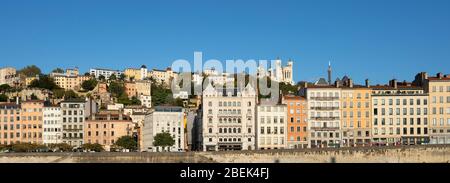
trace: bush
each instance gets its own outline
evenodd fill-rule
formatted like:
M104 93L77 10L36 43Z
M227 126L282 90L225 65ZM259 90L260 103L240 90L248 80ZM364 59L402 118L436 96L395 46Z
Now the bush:
M101 152L105 151L102 145L97 143L94 144L88 143L84 144L80 147L84 150L89 151Z

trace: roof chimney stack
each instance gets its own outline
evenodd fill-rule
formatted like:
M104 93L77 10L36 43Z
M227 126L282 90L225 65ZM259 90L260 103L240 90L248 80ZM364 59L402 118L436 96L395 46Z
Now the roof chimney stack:
M443 75L440 71L438 74L437 72L437 77L440 79L444 78L443 77Z
M396 88L397 88L397 80L396 79L392 79L389 84L390 84L391 87Z
M368 89L370 87L370 83L369 79L366 79L365 81L365 85Z

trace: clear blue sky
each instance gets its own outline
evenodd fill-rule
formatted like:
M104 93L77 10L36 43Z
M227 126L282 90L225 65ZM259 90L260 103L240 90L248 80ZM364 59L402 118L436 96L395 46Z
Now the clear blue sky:
M162 1L66 0L34 0L1 0L0 5L0 67L11 66L18 68L34 63L46 72L58 67L72 67L77 66L84 72L93 67L100 67L120 69L139 66L145 64L150 68L164 68L177 59L193 60L193 51L202 51L204 59L272 59L278 57L284 60L291 58L295 61L295 80L311 80L326 76L326 69L329 59L333 62L334 78L348 74L357 82L362 83L365 78L370 78L373 83L385 83L392 78L411 80L418 71L426 71L433 74L440 71L450 73L450 0L403 0L338 0L246 1L236 0L218 1L204 0L174 1L166 0Z

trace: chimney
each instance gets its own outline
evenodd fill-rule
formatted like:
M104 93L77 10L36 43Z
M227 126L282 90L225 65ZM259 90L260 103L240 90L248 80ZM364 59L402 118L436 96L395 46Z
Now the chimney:
M391 79L389 85L392 87L397 88L397 80L396 79L392 79L392 81Z
M335 81L335 85L337 89L338 88L340 87L340 82L339 81Z
M19 105L19 97L16 97L16 104Z
M443 77L443 75L440 71L438 74L437 72L437 77L440 79L444 78Z
M365 85L368 89L370 87L370 83L369 79L366 79L365 81Z
M348 80L349 84L349 87L352 88L353 88L353 80L351 79Z

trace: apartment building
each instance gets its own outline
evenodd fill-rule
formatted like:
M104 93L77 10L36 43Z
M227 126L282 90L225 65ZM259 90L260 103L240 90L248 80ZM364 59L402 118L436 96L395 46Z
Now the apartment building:
M148 73L147 67L144 65L143 65L139 68L127 68L124 72L124 76L125 74L126 79L131 80L143 80L149 76Z
M390 80L389 85L381 86L372 86L372 121L373 143L376 145L413 145L427 143L429 142L429 124L428 117L429 111L428 96L421 87L414 86L410 83L402 82L398 82L395 80Z
M29 101L25 101L20 104L16 103L0 103L0 117L1 123L0 134L0 142L4 144L23 143L27 143L42 144L42 131L43 109L43 101L37 100L31 100Z
M91 79L91 76L89 76L79 75L79 70L76 68L72 69L66 69L66 72L64 73L51 73L50 76L53 77L54 80L57 85L62 88L68 90L80 90L83 82L88 80Z
M156 106L154 110L150 114L146 115L142 129L143 146L140 151L158 152L161 151L185 151L185 112L182 107L170 106ZM158 134L164 132L168 133L171 135L175 142L173 146L164 148L159 146L154 146L154 137Z
M287 106L287 145L289 149L303 148L307 148L308 144L307 116L308 112L307 102L304 97L298 96L289 95L283 97L283 102L281 102Z
M368 79L365 86L358 85L354 85L352 79L345 77L343 79L344 83L341 87L341 120L342 142L342 146L346 147L365 146L370 146L372 136L371 133L372 130L371 125L372 122L371 117L371 94L372 89L369 87L369 83Z
M433 77L426 77L426 84L424 85L425 89L429 94L429 106L430 132L430 144L450 144L450 75L443 75L442 73L438 73Z
M42 127L43 115L44 101L38 100L31 100L29 101L25 101L21 103L21 120L16 122L21 123L22 127L20 128L20 132L22 136L22 137L19 142L26 143L30 143L41 144L43 143L42 136L42 131L43 131Z
M256 137L257 144L256 148L261 150L268 149L283 149L287 148L287 112L287 108L285 104L279 104L278 101L269 99L267 100L261 99L260 103L257 106L257 115L256 130L257 128ZM220 127L219 130L220 133Z
M250 84L243 88L235 88L231 89L215 88L210 85L207 86L202 95L202 127L203 151L216 151L239 150L254 150L256 145L255 141L256 103L256 92Z
M86 115L85 110L86 101L82 99L73 99L69 100L65 100L60 103L62 114L62 128L63 142L73 146L78 147L83 144L84 130L84 123Z
M48 144L55 144L62 143L62 126L62 116L61 107L59 106L45 106L43 109L43 143L47 145Z
M325 84L317 84L310 86L306 86L301 93L302 93L306 96L308 103L308 121L309 139L308 146L313 148L320 147L339 147L341 143L342 135L341 137L340 119L341 119L340 115L341 111L340 110L341 88L332 85L328 85L324 83Z
M123 136L132 136L133 134L134 124L129 116L123 114L119 111L100 111L100 112L93 114L87 118L85 122L84 135L84 143L97 143L102 145L106 151L110 151L119 138Z
M150 77L152 77L156 82L160 84L164 83L165 85L170 86L172 81L178 77L178 73L173 71L169 66L166 70L151 69L153 70L150 73Z
M119 71L121 70L116 70L100 68L91 68L89 73L97 79L101 76L104 76L107 81L109 79L111 75L115 75L116 78L118 78L125 72Z
M21 132L22 125L21 118L21 109L19 104L15 103L0 103L0 144L7 144L20 143L22 139Z
M12 67L2 67L4 68L0 68L0 85L5 84L7 84L11 86L16 86L14 85L18 84L18 79L16 71L16 69Z

